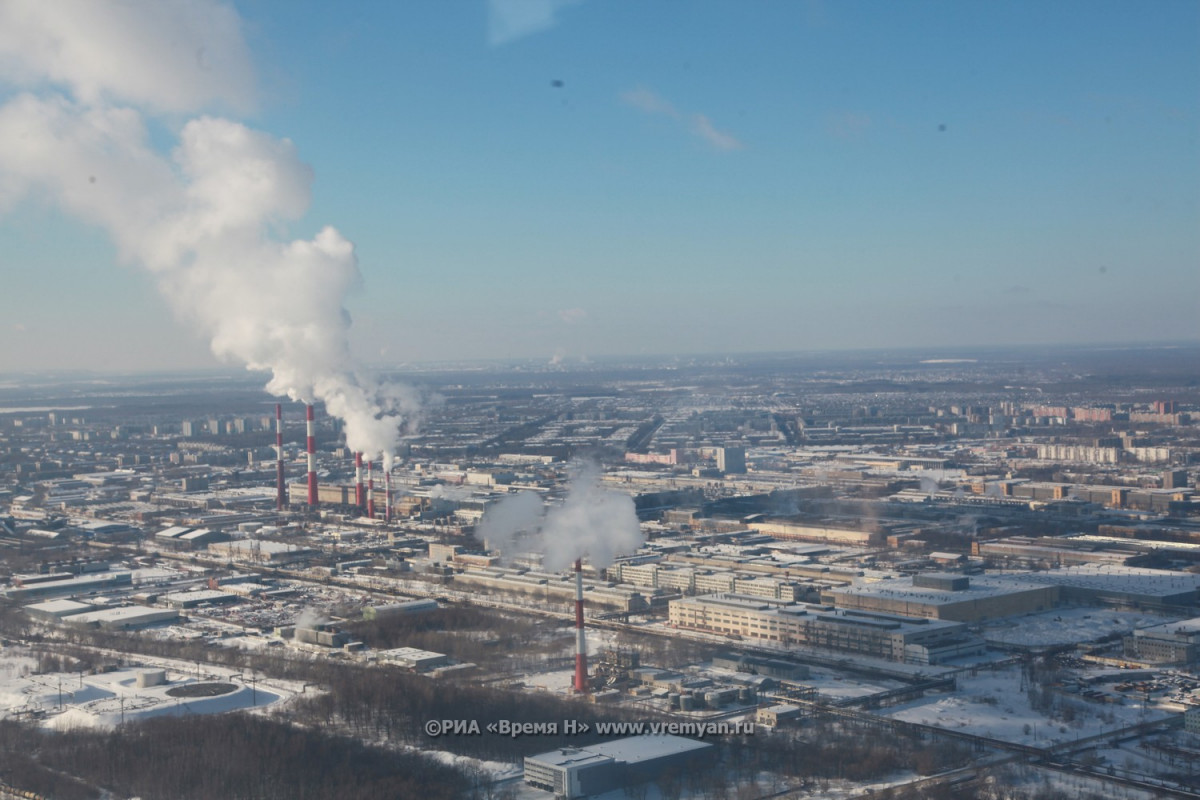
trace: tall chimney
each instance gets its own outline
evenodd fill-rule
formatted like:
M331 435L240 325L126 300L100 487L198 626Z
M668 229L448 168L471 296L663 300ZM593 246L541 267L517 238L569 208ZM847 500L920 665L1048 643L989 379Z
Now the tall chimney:
M314 409L313 405L306 405L307 458L307 484L308 494L307 499L310 507L316 507L318 503L318 488L316 472L316 459Z
M586 693L588 689L587 678L587 656L584 625L584 611L583 588L581 566L581 559L577 559L575 563L575 590L576 597L575 604L576 626L576 661L574 690L579 693Z
M355 452L355 504L357 508L363 509L365 505L365 500L363 478L363 461L361 452Z
M285 479L282 424L282 404L276 404L275 413L276 444L275 446L277 458L277 511L282 511L285 506Z
M391 520L392 494L391 470L390 469L385 472L385 522L389 524Z
M371 519L375 518L374 486L372 468L372 462L368 459L367 464L368 485L367 483L367 516Z

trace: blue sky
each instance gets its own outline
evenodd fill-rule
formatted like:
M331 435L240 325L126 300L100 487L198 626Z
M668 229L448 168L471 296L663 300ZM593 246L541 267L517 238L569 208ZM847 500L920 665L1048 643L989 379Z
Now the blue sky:
M245 0L234 3L253 65L254 101L247 111L217 100L204 109L289 140L313 171L312 204L287 233L304 238L331 224L355 244L362 284L347 296L353 350L365 360L389 364L440 359L589 357L610 354L722 352L1004 343L1125 342L1200 338L1200 148L1200 5L1193 2L698 2L633 0L347 3ZM0 296L0 371L38 366L192 367L215 363L204 339L176 320L143 270L119 259L107 235L33 194L1 206L0 236L7 290ZM169 153L188 111L153 118L154 142ZM0 82L0 101L17 91Z

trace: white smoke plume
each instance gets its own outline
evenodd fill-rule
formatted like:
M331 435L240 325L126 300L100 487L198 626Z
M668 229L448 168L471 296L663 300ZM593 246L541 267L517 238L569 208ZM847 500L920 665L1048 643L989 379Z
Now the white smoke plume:
M586 557L593 566L603 568L611 565L617 556L635 552L644 540L632 498L625 494L605 489L600 482L601 473L598 464L583 461L572 466L568 493L562 504L546 509L538 496L530 492L521 492L507 497L487 509L478 529L478 534L492 548L508 554L506 547L542 553L544 568L551 570L563 570L578 558Z
M271 374L267 391L303 402L323 401L329 413L344 419L348 447L372 455L383 454L387 467L398 448L401 424L418 410L418 401L410 391L381 384L352 366L348 341L350 318L342 302L360 279L352 243L330 226L309 240L287 240L284 226L302 217L310 204L311 169L298 159L293 144L225 118L203 115L184 121L179 116L219 108L246 110L253 106L253 74L237 11L216 0L121 2L114 0L5 0L0 3L0 88L16 89L0 106L0 211L29 196L50 198L67 212L110 233L122 259L146 267L179 317L209 338L213 354ZM177 143L169 154L156 149L149 130L158 125L177 132Z
M528 543L524 549L540 551L539 529L545 512L545 507L539 495L531 491L518 491L488 505L476 531L476 537L487 544L487 548L499 551L507 559L523 548L517 541L527 537Z
M438 484L429 489L430 498L444 499L455 501L463 501L471 499L475 493L475 489L471 487L443 484Z
M318 609L305 607L293 623L295 628L302 629L316 630L331 620L328 616Z

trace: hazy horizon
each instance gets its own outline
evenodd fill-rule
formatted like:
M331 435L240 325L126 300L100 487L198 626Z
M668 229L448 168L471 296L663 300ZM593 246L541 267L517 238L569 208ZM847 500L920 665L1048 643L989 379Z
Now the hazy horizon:
M915 348L1122 345L1200 341L1200 100L1200 6L1187 2L1140 3L764 3L700 2L682 7L614 2L332 5L208 0L118 7L12 2L0 20L0 213L6 289L0 296L0 373L79 369L127 371L230 369L245 361L274 366L278 389L308 394L321 376L352 361L376 367L437 362L582 359ZM289 342L315 330L323 352L297 355ZM230 224L254 233L210 242L201 237Z

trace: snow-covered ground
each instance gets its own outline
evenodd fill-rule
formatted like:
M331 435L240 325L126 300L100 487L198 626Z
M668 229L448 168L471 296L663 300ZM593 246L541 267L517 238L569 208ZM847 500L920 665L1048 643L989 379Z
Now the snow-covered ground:
M142 665L99 674L61 673L32 674L37 661L26 651L9 647L0 656L0 717L15 716L38 719L47 727L61 730L80 727L111 728L121 723L161 715L205 714L245 709L265 709L293 697L302 688L283 681L247 681L243 675L228 669L160 658ZM177 697L170 692L198 684L224 684L232 688L224 693L206 697ZM165 683L152 686L138 686L139 674L165 669Z
M1094 608L1064 608L1018 617L1012 617L987 625L982 634L988 642L1000 645L1016 645L1036 647L1093 642L1115 634L1125 634L1137 629L1163 624L1179 617L1166 617L1144 613L1112 611Z
M1015 667L997 671L982 671L975 677L964 675L959 678L957 692L928 695L924 698L895 706L883 712L892 717L910 722L932 725L1034 746L1045 746L1164 717L1168 713L1143 704L1140 700L1131 698L1122 704L1092 703L1069 694L1053 693L1053 703L1059 710L1052 716L1031 708L1029 691L1022 687L1021 671Z

